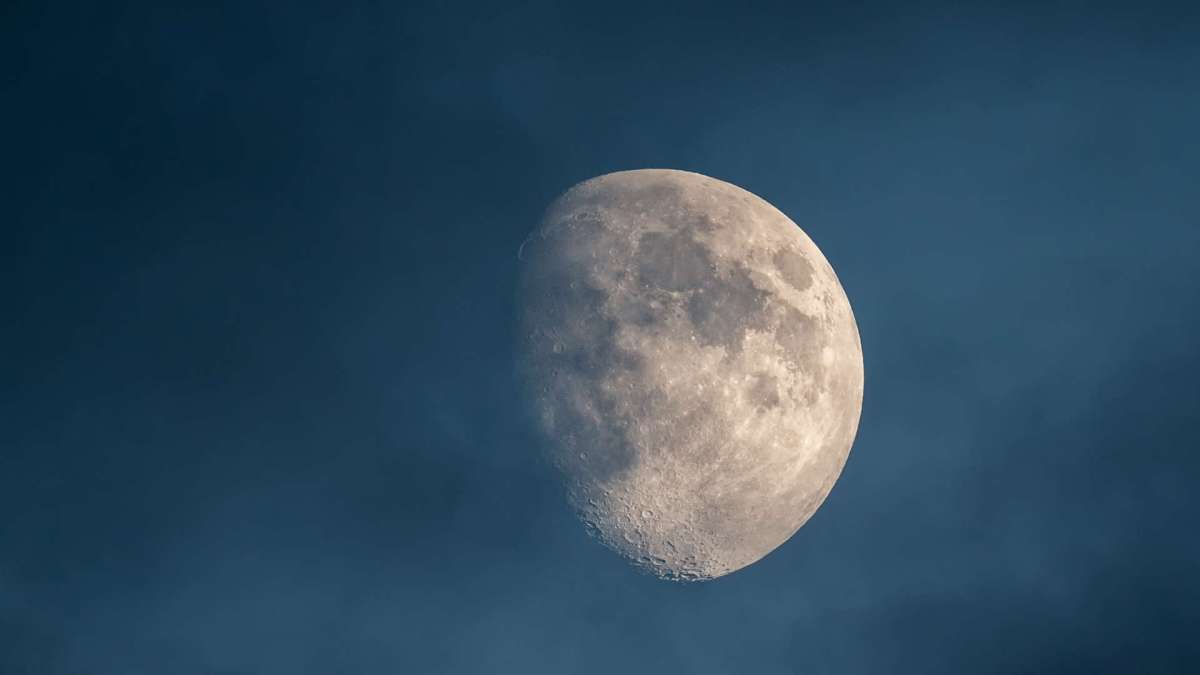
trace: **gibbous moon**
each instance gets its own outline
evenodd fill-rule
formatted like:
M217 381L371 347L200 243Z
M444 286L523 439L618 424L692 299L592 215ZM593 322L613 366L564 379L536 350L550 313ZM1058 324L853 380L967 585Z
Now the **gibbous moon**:
M525 390L550 457L565 478L569 498L591 534L640 567L660 577L678 580L711 580L756 562L790 538L816 512L841 472L858 428L863 392L863 366L860 340L849 302L831 266L809 237L783 213L752 193L720 180L689 172L649 169L608 174L578 184L556 200L521 249L519 365Z

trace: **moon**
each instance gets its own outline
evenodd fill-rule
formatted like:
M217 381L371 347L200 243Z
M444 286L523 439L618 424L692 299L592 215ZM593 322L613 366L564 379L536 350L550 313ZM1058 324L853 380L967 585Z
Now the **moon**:
M863 360L858 330L847 296L826 257L795 223L763 199L737 186L698 173L646 168L603 175L574 186L554 202L520 250L518 371L547 455L564 477L568 497L590 534L639 567L662 578L683 581L711 580L753 564L789 539L822 504L843 469L857 430L863 398Z

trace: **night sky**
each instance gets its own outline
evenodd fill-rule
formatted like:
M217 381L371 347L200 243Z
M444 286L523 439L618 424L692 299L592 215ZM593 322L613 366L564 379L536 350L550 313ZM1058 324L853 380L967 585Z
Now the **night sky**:
M3 675L746 674L1184 673L1200 670L1200 338L1200 10L1151 2L893 6L730 3L84 3L5 3L0 17L0 667ZM676 585L641 575L590 539L569 512L514 393L513 342L517 249L551 199L576 182L610 171L645 167L694 170L746 187L787 213L816 241L838 273L857 315L867 368L863 422L844 473L824 506L794 538L759 563L708 584Z

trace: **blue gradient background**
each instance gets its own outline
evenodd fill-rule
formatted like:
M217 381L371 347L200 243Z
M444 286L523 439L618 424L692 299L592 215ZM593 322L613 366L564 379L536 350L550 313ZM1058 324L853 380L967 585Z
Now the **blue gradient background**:
M0 671L6 675L500 673L537 674L1182 673L1200 669L1200 597L1197 258L1200 248L1200 19L1193 5L1065 3L904 6L694 3L47 3L6 4L0 12L0 233ZM836 268L855 307L864 346L868 389L858 443L828 502L790 542L756 565L712 584L677 586L638 575L583 535L536 457L512 391L511 348L516 249L548 201L571 184L606 171L667 166L718 176L763 196L805 227Z

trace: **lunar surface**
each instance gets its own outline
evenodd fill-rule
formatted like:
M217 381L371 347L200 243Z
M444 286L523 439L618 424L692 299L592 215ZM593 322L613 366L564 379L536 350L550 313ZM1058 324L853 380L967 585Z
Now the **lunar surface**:
M570 501L593 536L649 573L674 580L708 580L753 564L790 538L820 506L842 470L858 427L864 389L861 344L849 302L831 266L809 237L783 213L749 191L703 175L673 170L639 170L606 174L575 186L554 202L521 250L519 371L549 456L565 478Z

